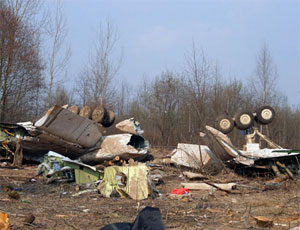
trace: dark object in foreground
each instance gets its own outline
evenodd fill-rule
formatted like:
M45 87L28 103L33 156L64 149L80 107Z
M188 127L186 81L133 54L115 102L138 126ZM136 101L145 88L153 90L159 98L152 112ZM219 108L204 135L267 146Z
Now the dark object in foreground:
M146 206L141 212L140 212L133 223L115 223L107 225L104 227L100 229L103 230L146 230L144 229L151 230L165 230L164 226L162 222L161 215L159 208L154 208Z

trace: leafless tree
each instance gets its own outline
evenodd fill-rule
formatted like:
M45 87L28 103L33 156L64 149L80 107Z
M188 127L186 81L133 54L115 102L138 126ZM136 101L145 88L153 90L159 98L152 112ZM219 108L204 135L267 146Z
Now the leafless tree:
M181 80L178 75L168 71L163 73L155 79L155 81L150 84L144 82L144 90L142 96L142 102L147 112L148 128L153 130L152 135L155 136L159 136L159 144L163 144L167 145L170 144L172 135L173 135L177 127L178 120L179 116L177 115L179 107L181 98L180 94L182 93L181 86L182 88ZM155 130L158 130L157 134L155 134Z
M55 85L55 90L52 96L52 100L51 98L52 103L56 105L60 105L62 106L67 104L71 105L73 104L72 97L72 93L67 90L64 86L63 84L59 84L59 83Z
M258 103L263 105L268 104L272 104L272 99L274 95L275 97L276 85L276 81L278 76L277 72L277 68L275 64L273 62L270 52L266 43L264 43L261 49L257 58L256 65L255 73L254 75L251 79L251 87L254 91L254 93L256 96Z
M49 55L48 67L49 83L48 94L48 98L47 102L48 106L52 104L51 100L54 81L66 68L71 55L71 51L69 47L67 47L65 52L66 53L62 54L63 48L64 42L65 44L65 39L67 35L66 20L64 16L62 3L60 0L56 0L56 4L54 20L49 17L48 25L46 29L47 34L50 39L51 43L51 51Z
M112 87L112 81L117 75L119 71L122 61L122 52L118 53L117 49L118 35L116 27L108 20L104 26L100 25L98 35L95 46L93 48L93 52L91 52L89 62L83 69L79 77L78 87L78 91L80 95L84 91L89 97L84 99L87 103L93 106L101 104L102 105L109 105L109 103L112 99L113 95Z
M191 135L197 135L198 127L205 124L206 114L205 104L207 100L208 93L210 81L212 80L212 67L211 62L205 54L203 50L197 48L195 43L193 41L191 49L189 53L185 55L185 63L184 74L186 78L187 86L185 92L185 103L189 106L188 111L189 123L193 124L190 126ZM191 116L191 111L195 111Z
M41 86L42 78L41 74L42 68L42 61L40 51L40 34L33 22L29 23L29 19L33 20L33 15L36 15L36 1L24 1L4 1L0 2L0 85L0 89L1 99L0 97L1 120L7 120L7 114L11 114L8 119L12 120L24 113L26 107L26 111L33 111L36 104L31 102L37 89ZM25 117L26 113L22 116Z

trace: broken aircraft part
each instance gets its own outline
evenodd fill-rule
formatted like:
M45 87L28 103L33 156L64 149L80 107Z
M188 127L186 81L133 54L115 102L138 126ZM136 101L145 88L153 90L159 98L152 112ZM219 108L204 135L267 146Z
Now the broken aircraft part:
M102 136L99 125L96 123L90 120L73 113L68 110L63 108L59 106L54 106L42 117L34 123L34 126L51 134L64 139L65 141L76 143L80 145L85 148L89 148L94 147Z
M200 170L212 175L218 173L223 169L223 165L221 161L216 157L206 145L202 145L188 144L179 143L177 147L173 152L173 154L171 157L171 162L175 163L179 165Z
M72 160L57 153L51 151L45 155L44 160L39 166L37 171L37 175L43 174L44 178L46 179L48 183L55 181L66 182L76 182L76 184L91 183L99 180L102 176L100 172L96 170L96 168L89 165L84 164L80 162Z
M238 153L229 153L225 150L220 141L221 140L225 141L228 145L233 146L230 140L226 135L219 131L209 126L206 126L207 132L208 130L207 134L202 137L203 141L220 160L225 161L230 160L238 156Z
M300 176L300 150L282 149L283 148L273 149L259 149L259 146L255 145L252 145L256 143L248 143L246 147L246 151L239 150L229 142L227 138L220 136L218 131L212 128L213 127L205 126L209 134L207 140L208 145L214 153L218 152L213 150L217 148L223 150L221 156L219 151L216 155L225 163L230 166L233 162L237 166L238 164L242 167L261 169L269 171L272 171L272 166L275 162L279 162L279 167L281 167L281 171L287 174L291 177L291 173Z
M82 156L85 155L81 160L94 164L100 163L106 160L111 160L118 156L122 159L138 158L140 160L148 154L149 142L145 140L142 136L130 134L124 134L102 137L103 127L99 123L74 113L63 107L56 105L50 109L41 117L34 122L22 122L15 125L9 125L2 123L2 129L0 125L3 139L1 140L2 144L10 142L13 147L17 141L17 137L22 137L22 142L24 153L24 158L28 160L32 160L41 162L43 156L49 151L54 151L72 159L77 159ZM129 123L124 122L128 125L123 126L125 129L129 127L136 133L140 133L144 132L139 128L139 123L132 119ZM109 110L105 110L108 117L101 122L108 126L113 123L115 118L113 112Z
M106 160L111 160L118 156L124 160L129 160L130 158L134 158L146 156L148 153L149 146L149 142L141 136L134 135L130 134L115 134L117 135L104 136L101 143L100 148L84 155L79 159L84 163L93 165L104 162Z
M103 181L101 183L98 187L100 193L106 197L112 196L117 192L120 196L124 196L128 195L135 200L140 200L148 198L149 194L148 176L149 172L149 168L146 165L142 164L141 165L131 166L113 166L105 168Z
M120 123L116 124L116 128L123 132L130 133L136 135L141 135L145 132L140 128L140 123L133 118L132 118L119 122Z

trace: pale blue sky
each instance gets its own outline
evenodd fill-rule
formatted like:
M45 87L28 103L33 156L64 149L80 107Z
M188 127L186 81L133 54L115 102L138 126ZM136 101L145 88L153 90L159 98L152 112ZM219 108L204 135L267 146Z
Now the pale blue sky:
M222 76L226 79L234 77L246 80L254 73L256 58L262 45L266 42L279 71L278 85L281 91L288 96L291 105L300 104L300 6L298 0L183 0L106 0L64 0L65 14L68 24L69 34L65 41L71 45L72 55L68 69L68 76L76 77L83 66L87 62L88 56L96 38L99 24L105 22L108 17L117 26L120 38L119 43L123 48L124 54L124 61L119 73L119 78L124 78L128 83L133 82L134 85L142 80L143 76L153 78L164 70L182 71L184 63L184 55L191 47L192 40L205 51L206 55L220 64ZM48 0L49 5L55 2Z

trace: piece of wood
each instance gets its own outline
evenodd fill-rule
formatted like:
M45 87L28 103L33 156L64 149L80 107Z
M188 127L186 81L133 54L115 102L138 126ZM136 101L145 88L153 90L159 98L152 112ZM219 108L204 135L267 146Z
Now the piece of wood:
M196 173L187 171L185 171L184 170L183 175L190 179L203 179L201 180L205 179L209 179L207 177L200 173Z
M191 190L211 190L213 188L219 189L223 191L223 190L225 191L226 190L227 192L236 188L236 183L219 184L217 183L203 182L205 183L181 183L182 186Z
M98 106L93 110L92 115L92 120L96 122L100 123L104 117L106 112L106 109L102 106Z
M14 155L13 166L20 167L22 167L23 158L23 154L22 141L19 139L18 138L16 145L16 149Z
M165 158L161 159L154 159L152 162L152 163L157 164L168 164L169 165L174 164L171 160L170 158Z
M276 163L279 167L283 168L286 173L290 178L291 179L293 180L294 178L294 176L292 172L286 167L284 163L280 163L279 161L276 161Z
M227 193L231 193L231 190L236 188L236 185L235 185L228 189L229 188L223 188L212 183L206 181L203 183L205 183L221 191L223 191Z
M272 171L274 172L277 177L281 177L282 175L279 170L277 166L273 164L271 166Z
M271 227L273 224L273 220L263 216L253 216L253 217L256 221L257 225L261 227Z
M85 106L80 110L79 114L82 118L83 117L90 119L92 115L92 110L89 106Z
M29 225L33 223L35 219L35 217L32 213L28 213L25 217L23 223L24 221L25 226L26 224L30 224Z
M68 107L68 110L76 114L79 114L79 107L75 105Z

